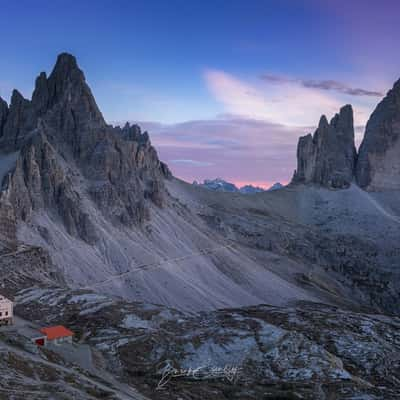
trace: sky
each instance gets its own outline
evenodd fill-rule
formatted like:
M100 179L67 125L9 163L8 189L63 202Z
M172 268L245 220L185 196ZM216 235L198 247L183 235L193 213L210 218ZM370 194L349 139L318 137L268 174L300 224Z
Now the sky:
M167 162L175 175L188 181L219 177L240 185L249 184L267 187L277 181L285 183L291 179L296 162L297 137L314 131L322 113L330 118L345 104L352 103L355 113L356 143L361 141L367 119L382 97L400 76L400 54L398 50L400 2L396 0L240 0L223 0L69 1L0 1L0 23L2 34L0 66L0 96L9 101L12 89L17 87L27 98L31 97L35 77L42 71L50 72L59 53L66 51L76 56L106 120L114 124L122 124L126 121L136 122L146 129L162 160Z

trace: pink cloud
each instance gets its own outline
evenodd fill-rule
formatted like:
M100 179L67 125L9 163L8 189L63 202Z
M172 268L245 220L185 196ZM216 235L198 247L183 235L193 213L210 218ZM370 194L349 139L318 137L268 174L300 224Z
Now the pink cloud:
M289 127L260 120L239 117L230 115L208 120L189 121L177 124L168 125L145 122L138 123L144 128L149 131L152 142L155 146L161 159L167 163L173 171L174 175L190 182L194 180L200 181L210 178L220 177L239 185L251 184L265 188L278 181L285 183L289 181L295 168L296 148L298 136L308 132L311 128L299 127Z
M356 111L355 116L356 125L364 125L375 104L376 100L354 100L344 93L322 91L315 87L299 85L297 81L292 79L281 80L279 86L275 82L266 80L256 85L242 80L226 72L217 70L207 70L204 75L207 86L213 95L225 108L227 112L246 117L260 119L289 126L307 126L315 124L322 114L329 116L334 114L345 104L351 101Z

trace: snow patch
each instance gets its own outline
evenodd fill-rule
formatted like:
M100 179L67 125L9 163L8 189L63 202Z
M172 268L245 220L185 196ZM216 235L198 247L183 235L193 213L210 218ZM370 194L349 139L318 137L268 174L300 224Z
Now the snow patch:
M128 314L124 319L120 325L122 327L128 329L142 328L147 329L151 327L151 322L147 320L140 319L137 315L132 314Z
M68 304L79 303L98 303L107 300L107 297L98 294L92 293L88 293L86 294L74 295L69 299L68 300Z

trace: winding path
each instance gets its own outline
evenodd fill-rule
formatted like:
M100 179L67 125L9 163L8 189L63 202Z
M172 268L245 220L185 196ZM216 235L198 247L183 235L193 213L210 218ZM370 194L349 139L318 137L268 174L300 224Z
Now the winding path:
M96 282L90 285L85 286L83 289L92 289L101 286L103 286L113 281L121 278L132 273L161 267L163 264L167 264L173 262L177 262L192 258L201 255L209 254L213 253L222 249L234 249L230 243L225 245L218 246L216 247L203 249L196 252L192 252L183 256L164 260L153 263L146 264L140 265L118 274L115 274L108 278L102 281Z

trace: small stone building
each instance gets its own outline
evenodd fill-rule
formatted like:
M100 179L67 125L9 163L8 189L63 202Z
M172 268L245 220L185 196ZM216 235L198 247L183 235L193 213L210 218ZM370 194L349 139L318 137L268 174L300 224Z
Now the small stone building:
M47 342L50 343L56 344L56 345L64 343L72 343L72 340L74 333L65 327L61 325L56 326L48 327L47 327L40 329L40 332L47 336Z
M0 325L11 325L13 322L13 302L0 293Z

